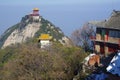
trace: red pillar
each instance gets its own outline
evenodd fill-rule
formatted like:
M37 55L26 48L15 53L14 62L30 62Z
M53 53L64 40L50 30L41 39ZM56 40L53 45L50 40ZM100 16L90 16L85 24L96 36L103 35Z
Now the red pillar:
M106 39L108 42L108 36L109 38L108 34L109 36L109 31L107 29L106 34Z

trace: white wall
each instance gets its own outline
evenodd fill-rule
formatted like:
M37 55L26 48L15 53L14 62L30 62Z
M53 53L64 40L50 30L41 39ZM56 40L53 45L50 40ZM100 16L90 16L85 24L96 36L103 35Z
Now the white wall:
M44 48L50 45L50 41L48 40L42 40L40 41L41 45L41 48Z

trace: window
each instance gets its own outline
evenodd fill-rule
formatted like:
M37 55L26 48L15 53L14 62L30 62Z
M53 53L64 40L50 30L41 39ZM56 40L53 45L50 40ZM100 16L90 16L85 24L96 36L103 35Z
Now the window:
M105 30L101 30L101 40L104 40L105 36Z
M97 28L97 33L100 34L101 33L101 29Z
M110 38L111 37L120 38L120 31L116 31L110 30L109 33Z

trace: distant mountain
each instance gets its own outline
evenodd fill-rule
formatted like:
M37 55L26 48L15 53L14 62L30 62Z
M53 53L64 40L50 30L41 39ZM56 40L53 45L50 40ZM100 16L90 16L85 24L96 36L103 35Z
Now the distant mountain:
M4 32L0 38L0 47L4 48L11 45L19 43L22 43L27 41L33 38L37 39L40 35L44 33L45 34L49 34L53 37L53 41L58 41L62 43L64 45L70 45L70 39L66 36L64 34L60 28L58 27L57 27L49 21L44 19L44 18L37 13L33 11L33 13L25 16L25 17L22 18L20 22L13 26L9 28Z

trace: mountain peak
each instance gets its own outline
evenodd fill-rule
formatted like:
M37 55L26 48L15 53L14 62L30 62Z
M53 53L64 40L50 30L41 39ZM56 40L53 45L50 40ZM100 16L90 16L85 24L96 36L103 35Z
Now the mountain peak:
M54 38L52 39L60 42L63 44L68 43L68 41L71 41L66 37L68 36L65 36L61 29L58 27L57 27L50 22L50 21L44 19L43 17L39 15L39 10L38 8L34 8L32 13L27 15L23 17L22 17L21 21L17 24L13 26L6 30L2 36L1 36L0 40L0 44L2 48L4 48L11 45L25 42L32 38L36 38L36 39L42 34L49 34Z

